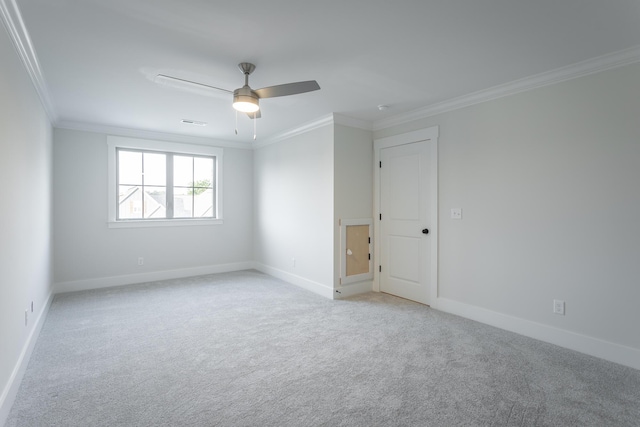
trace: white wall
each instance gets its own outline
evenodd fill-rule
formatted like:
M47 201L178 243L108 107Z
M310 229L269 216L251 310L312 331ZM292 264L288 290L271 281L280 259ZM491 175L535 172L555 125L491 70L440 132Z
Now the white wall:
M107 138L105 134L72 130L56 129L54 135L54 278L56 291L63 291L131 283L173 277L180 277L250 267L252 259L252 151L243 149L224 148L224 223L219 225L139 228L107 228ZM144 266L137 265L138 257L144 257Z
M322 127L258 149L254 153L255 228L254 243L254 256L258 268L275 276L329 297L333 295L333 252L334 246L332 229L334 216L333 183L333 124Z
M35 90L4 29L0 29L0 166L0 181L2 185L2 194L0 198L0 425L4 422L21 376L19 370L21 361L27 359L29 345L35 340L37 320L50 300L51 287L51 125ZM28 325L25 327L24 312L29 309ZM31 300L34 304L34 313L30 311Z
M363 219L372 218L373 201L373 145L372 132L342 125L335 125L334 130L334 250L334 286L338 288L342 287L339 282L341 263L340 232L339 219ZM372 283L370 279L367 283L346 285L348 289L341 290L345 295L349 293L349 289L356 288L360 290L372 290Z
M440 127L439 152L440 239L439 244L439 296L452 307L477 308L545 327L572 332L575 339L585 336L613 344L628 355L640 354L639 314L640 287L640 63L542 88L375 132L374 137L379 138L435 125ZM566 300L566 316L552 314L552 299ZM463 208L463 220L450 220L450 208ZM600 354L597 347L590 354Z

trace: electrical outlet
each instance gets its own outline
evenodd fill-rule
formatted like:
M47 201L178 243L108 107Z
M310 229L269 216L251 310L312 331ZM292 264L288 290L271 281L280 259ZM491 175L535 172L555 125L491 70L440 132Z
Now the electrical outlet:
M451 219L456 219L461 220L462 218L462 209L460 208L452 208L451 211Z
M561 300L554 300L553 303L553 313L561 315L565 315L565 302Z
M144 258L142 257L138 257L138 265L140 266L144 265Z

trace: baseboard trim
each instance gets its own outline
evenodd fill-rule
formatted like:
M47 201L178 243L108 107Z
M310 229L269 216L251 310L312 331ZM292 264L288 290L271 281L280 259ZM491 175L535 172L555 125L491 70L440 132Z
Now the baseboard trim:
M26 341L7 384L6 385L0 396L0 426L4 425L7 419L12 406L14 402L23 377L27 367L36 342L42 328L53 299L54 294L52 291L48 296L45 304L39 312L33 328Z
M312 281L303 277L272 267L259 263L254 263L254 268L259 271L285 281L286 282L330 299L334 299L334 292L333 288L327 286L317 282Z
M54 283L54 293L61 293L104 288L156 281L181 278L243 270L252 269L254 264L253 262L247 261L245 262L213 265L170 270L166 270L126 275L95 278L82 280Z
M346 298L355 295L374 291L373 290L373 280L368 280L366 281L360 282L344 285L335 289L335 293L334 298L339 299Z
M550 326L516 317L507 315L445 298L438 298L432 308L486 324L566 348L606 360L640 370L640 349L633 348Z

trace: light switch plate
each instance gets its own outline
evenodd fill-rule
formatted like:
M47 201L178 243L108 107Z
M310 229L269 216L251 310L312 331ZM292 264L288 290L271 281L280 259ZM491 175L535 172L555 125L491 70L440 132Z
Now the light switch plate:
M462 209L460 208L452 208L451 211L451 218L454 219L462 219Z

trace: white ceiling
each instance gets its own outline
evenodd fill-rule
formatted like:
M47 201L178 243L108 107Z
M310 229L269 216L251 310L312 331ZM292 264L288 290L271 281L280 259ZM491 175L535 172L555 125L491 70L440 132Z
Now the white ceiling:
M261 100L262 118L257 121L258 136L261 140L334 113L372 123L481 90L640 45L640 0L629 0L321 0L233 1L177 0L16 0L42 71L42 77L56 125L80 124L99 127L118 127L206 137L229 141L248 142L253 139L253 123L245 115L238 118L239 135L234 135L235 117L230 95L209 97L157 85L151 80L158 72L232 90L243 85L243 77L236 65L245 60L258 66L249 81L253 88L304 80L317 80L322 90L294 96ZM206 128L181 124L181 118L207 122ZM391 107L383 112L376 107L382 103Z

